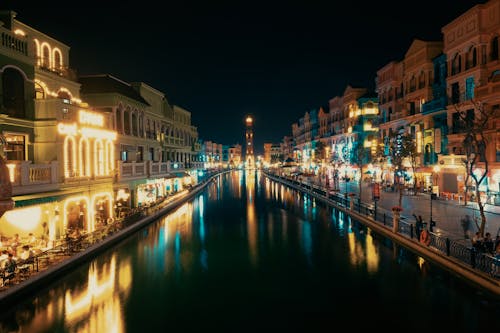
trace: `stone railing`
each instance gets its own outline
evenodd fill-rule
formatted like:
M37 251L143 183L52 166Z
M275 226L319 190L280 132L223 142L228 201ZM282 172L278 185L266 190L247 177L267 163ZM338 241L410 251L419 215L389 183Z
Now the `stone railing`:
M26 37L16 35L9 30L2 27L0 29L2 48L6 48L19 53L25 56L30 55L29 44Z
M13 188L13 194L16 195L34 193L55 190L58 188L59 184L58 180L59 174L59 164L56 160L49 163L39 164L31 164L31 161L7 161L7 165Z

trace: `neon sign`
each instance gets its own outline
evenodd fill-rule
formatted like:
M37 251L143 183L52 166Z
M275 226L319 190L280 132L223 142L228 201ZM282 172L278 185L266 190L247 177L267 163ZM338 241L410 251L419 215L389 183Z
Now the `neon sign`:
M82 124L92 125L102 127L104 126L104 119L103 115L97 113L80 110L79 113L79 122Z

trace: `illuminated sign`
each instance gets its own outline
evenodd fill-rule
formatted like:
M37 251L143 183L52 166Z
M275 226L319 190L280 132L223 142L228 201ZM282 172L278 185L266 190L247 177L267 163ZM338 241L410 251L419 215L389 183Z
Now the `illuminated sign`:
M60 134L71 135L75 136L77 133L77 127L76 123L71 124L59 123L58 126L58 131Z
M97 113L81 110L79 112L79 122L82 124L92 125L102 127L104 126L104 119L103 115Z

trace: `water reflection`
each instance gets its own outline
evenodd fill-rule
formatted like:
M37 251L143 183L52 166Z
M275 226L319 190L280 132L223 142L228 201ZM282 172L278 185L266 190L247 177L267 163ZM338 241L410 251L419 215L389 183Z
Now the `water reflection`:
M342 324L351 324L350 315L359 312L359 299L368 300L371 311L364 313L367 325L383 325L387 318L387 308L395 309L395 315L390 317L401 327L407 327L408 312L428 317L434 315L424 311L438 304L453 304L452 311L443 306L435 316L450 323L451 318L477 318L475 305L456 288L448 292L450 282L443 283L442 271L436 279L435 266L407 252L349 218L344 213L325 208L322 202L266 180L258 191L259 173L240 171L224 176L220 192L215 181L200 195L171 214L146 227L116 247L102 254L91 264L77 269L11 313L3 313L0 332L138 332L158 332L167 329L197 331L212 329L231 331L249 323L248 318L262 319L256 313L270 313L273 327L294 328L293 318L303 319L312 313L312 321L330 325L332 317L324 314L335 314L335 320ZM405 307L390 307L404 302Z
M255 170L245 170L246 191L247 199L246 201L247 205L246 209L247 213L247 235L249 251L250 262L255 266L257 265L257 261L258 251L257 246L258 232L258 228L256 216L256 212L254 199L255 191Z
M42 332L59 331L53 328L62 324L58 321L63 320L62 326L71 327L72 331L85 332L125 332L124 324L123 302L128 296L132 282L132 271L130 258L121 258L118 269L117 258L114 254L108 262L94 261L89 265L86 275L86 283L82 285L75 284L71 285L59 285L52 290L49 298L36 298L33 303L17 311L16 317L9 321L3 320L0 332ZM29 319L22 320L22 314L29 315Z

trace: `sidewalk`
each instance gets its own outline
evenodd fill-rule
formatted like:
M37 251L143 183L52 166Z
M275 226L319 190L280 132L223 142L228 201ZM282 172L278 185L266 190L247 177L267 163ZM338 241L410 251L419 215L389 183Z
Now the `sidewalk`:
M464 232L460 222L465 215L469 215L473 221L476 218L479 224L481 219L477 203L469 203L465 207L462 201L459 205L457 200L448 200L441 198L432 201L432 218L436 223L435 232L448 234L455 240L465 239ZM407 194L403 194L402 201L403 211L401 215L409 222L415 222L413 214L421 215L425 223L430 220L431 210L431 206L430 195L423 193L419 193L415 195ZM485 232L490 232L494 238L500 231L500 206L495 206L487 203L484 208L486 219L486 223ZM398 205L399 199L399 192L392 192L380 191L380 199L377 204L378 208L390 211L393 206ZM366 203L373 202L372 197L372 190L370 184L363 183L362 192L362 201ZM359 194L359 186L357 182L348 184L347 191ZM476 225L472 222L468 233L471 237L477 230ZM340 183L340 189L345 193L345 183Z

